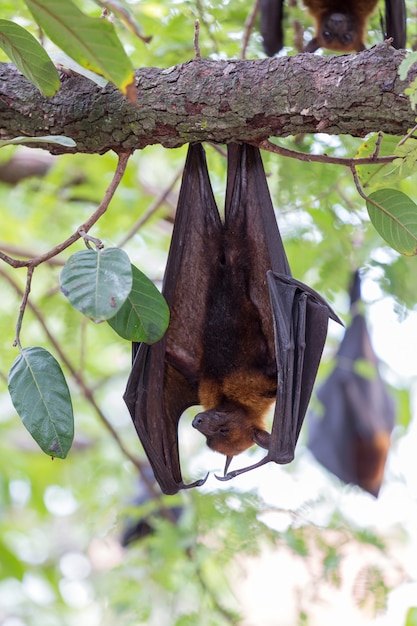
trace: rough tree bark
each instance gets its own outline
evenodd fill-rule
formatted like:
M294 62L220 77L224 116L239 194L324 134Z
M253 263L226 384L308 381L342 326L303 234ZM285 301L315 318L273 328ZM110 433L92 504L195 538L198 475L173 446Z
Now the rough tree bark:
M138 149L158 143L168 147L176 147L191 141L226 142L236 140L256 142L271 136L280 137L302 133L321 132L362 136L375 130L403 136L416 121L404 92L405 88L417 74L417 66L410 72L406 82L399 81L398 67L406 53L382 44L359 54L323 57L309 54L258 60L211 61L199 58L167 69L145 68L137 70L138 106L132 106L111 84L103 89L84 77L77 75L63 76L61 90L53 97L47 100L10 64L0 64L0 138L5 139L17 136L66 135L78 142L75 150L54 146L49 149L55 153L70 152L103 153L109 150Z

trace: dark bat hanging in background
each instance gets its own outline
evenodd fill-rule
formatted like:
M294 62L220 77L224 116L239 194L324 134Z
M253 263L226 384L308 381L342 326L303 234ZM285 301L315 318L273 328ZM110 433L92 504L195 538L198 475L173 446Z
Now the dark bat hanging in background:
M315 22L315 35L305 48L303 52L314 52L321 47L334 51L348 52L364 50L368 25L368 20L378 5L378 0L302 0ZM261 33L263 37L264 49L268 56L272 56L281 50L284 44L283 27L284 0L260 0L261 26ZM385 38L393 38L393 46L400 49L406 46L406 13L405 0L385 0L385 22L383 29Z
M378 372L378 361L371 344L364 316L357 310L360 297L360 275L356 271L351 288L351 309L352 319L336 355L336 365L330 376L318 390L317 397L323 409L322 415L310 410L308 416L308 446L320 463L346 483L354 483L377 497L382 483L385 465L395 418L394 405Z
M228 145L228 169L224 223L220 218L211 187L203 147L197 144L189 145L163 286L163 293L171 310L170 324L164 338L153 346L139 345L125 394L125 400L158 482L165 493L172 494L183 488L201 485L205 479L186 485L182 479L178 447L178 422L184 410L191 405L202 405L205 410L194 417L193 426L206 436L209 447L226 455L225 480L268 462L287 463L293 459L295 447L311 394L327 333L328 318L338 319L324 300L313 290L292 278L273 210L259 150L250 145ZM268 451L263 459L253 465L227 473L231 458L256 443ZM264 415L276 398L276 404L271 434L265 430Z

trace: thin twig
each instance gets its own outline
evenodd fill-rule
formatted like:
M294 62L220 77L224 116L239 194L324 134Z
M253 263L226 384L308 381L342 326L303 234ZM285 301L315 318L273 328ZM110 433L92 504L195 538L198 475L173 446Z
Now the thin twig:
M355 164L351 164L350 168L352 173L355 185L358 192L361 197L366 201L370 200L363 190L361 184L359 180L359 177L356 169ZM375 206L379 206L375 203L374 202Z
M303 39L304 33L304 28L300 20L296 19L292 19L291 23L293 31L293 43L295 50L299 53L303 52L304 48L304 43ZM289 0L288 5L290 8L297 8L297 0Z
M166 200L168 196L181 176L183 171L183 167L182 165L175 175L172 181L166 189L161 193L159 197L154 200L144 215L143 215L137 220L119 243L118 247L123 247L140 229L154 214Z
M399 141L398 145L400 146L404 144L407 140L413 136L414 132L416 132L417 128L417 124Z
M383 136L382 132L378 132L377 140L376 142L374 151L372 155L373 158L377 158L379 154Z
M198 19L196 19L194 25L194 38L193 42L195 54L195 58L201 58L201 53L199 45L199 43L200 23Z
M113 196L124 174L131 151L119 153L119 160L112 180L105 194L103 199L95 211L85 223L79 226L73 234L65 240L47 252L43 254L28 260L24 260L14 259L5 254L0 251L0 258L8 264L15 268L22 267L35 267L56 256L69 247L76 241L81 238L80 231L87 233L106 211Z
M13 255L14 257L18 256L27 258L28 259L35 257L36 253L33 251L27 250L23 247L18 246L7 243L8 242L0 241L0 249L4 251L5 254ZM57 266L62 267L65 265L65 261L63 259L51 258L46 263L51 266Z
M210 142L208 142L211 147L221 155L226 158L227 158L227 150L224 150L219 144L215 144Z
M79 231L80 236L82 237L87 247L91 249L90 241L92 243L93 243L97 250L100 250L104 248L104 245L101 240L92 236L87 234L84 229L80 228Z
M142 34L138 25L131 14L128 10L124 8L120 2L115 2L112 0L96 0L100 5L104 6L103 13L106 11L108 12L107 7L110 7L111 11L118 15L119 17L138 38L144 43L148 43L152 40L152 36L146 36Z
M213 50L218 54L219 50L216 38L213 34L209 24L205 16L205 12L201 0L196 0L196 4L199 17L199 21L205 29L207 37L211 40Z
M22 300L19 311L19 314L16 325L16 332L14 341L12 346L18 346L21 351L20 335L23 319L26 308L28 301L29 294L31 289L31 284L34 271L34 267L28 267L27 272L26 284L25 289L22 296Z
M255 20L258 13L259 9L260 0L255 0L252 10L249 14L245 22L244 29L244 34L242 42L242 46L240 54L240 59L245 59L246 55L247 48Z
M394 155L375 157L352 158L334 157L327 155L320 155L304 153L279 146L267 140L263 140L258 142L249 142L253 145L267 151L306 162L316 162L340 165L348 167L369 164L373 164L377 165L392 162L399 157Z

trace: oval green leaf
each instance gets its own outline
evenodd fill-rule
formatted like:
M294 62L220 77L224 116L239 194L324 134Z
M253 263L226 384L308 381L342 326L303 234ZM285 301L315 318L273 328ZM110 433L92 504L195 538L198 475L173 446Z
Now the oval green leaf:
M111 248L104 250L86 250L77 252L71 256L61 272L61 290L69 300L72 306L96 322L103 321L113 317L119 310L130 293L132 286L132 272L130 260L123 250L116 248Z
M417 255L417 206L408 196L401 192L393 189L380 189L370 195L366 203L368 212L371 220L376 230L387 243L393 248L402 254L409 256ZM380 206L375 206L374 202Z
M47 351L40 347L25 348L15 360L9 373L8 385L11 398L16 410L27 429L43 451L52 457L65 458L72 444L74 433L74 423L72 405L69 390L62 371L56 359Z
M60 81L58 72L53 63L44 49L34 37L27 31L16 23L6 20L0 18L0 46L22 74L36 86L44 96L49 97L55 94L60 89Z
M107 321L117 334L130 341L152 344L162 338L168 326L170 313L165 299L150 279L145 276L139 269L132 265L132 272L133 282L131 292L117 314Z
M134 74L131 62L118 38L113 25L107 19L88 17L70 0L25 0L26 4L37 22L55 44L72 58L83 66L103 76L119 88L124 94L129 94L134 84Z

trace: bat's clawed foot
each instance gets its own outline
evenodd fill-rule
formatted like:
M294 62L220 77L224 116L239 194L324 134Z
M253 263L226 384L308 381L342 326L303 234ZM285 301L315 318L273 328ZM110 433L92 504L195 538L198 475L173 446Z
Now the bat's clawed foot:
M182 489L188 489L196 487L199 487L205 484L209 475L209 471L203 479L201 479L197 480L192 483L186 484L187 483L182 483L177 486Z
M219 476L216 474L215 473L215 478L220 481L224 481L223 482L230 480L235 476L235 472L231 472L229 473L222 475L224 476Z
M228 457L226 463L225 468L225 472L223 476L219 476L215 474L216 479L220 481L226 481L230 480L235 477L259 467L266 464L272 460L268 453L265 457L258 462L252 465L242 468L234 470L228 473L227 470L233 457Z

